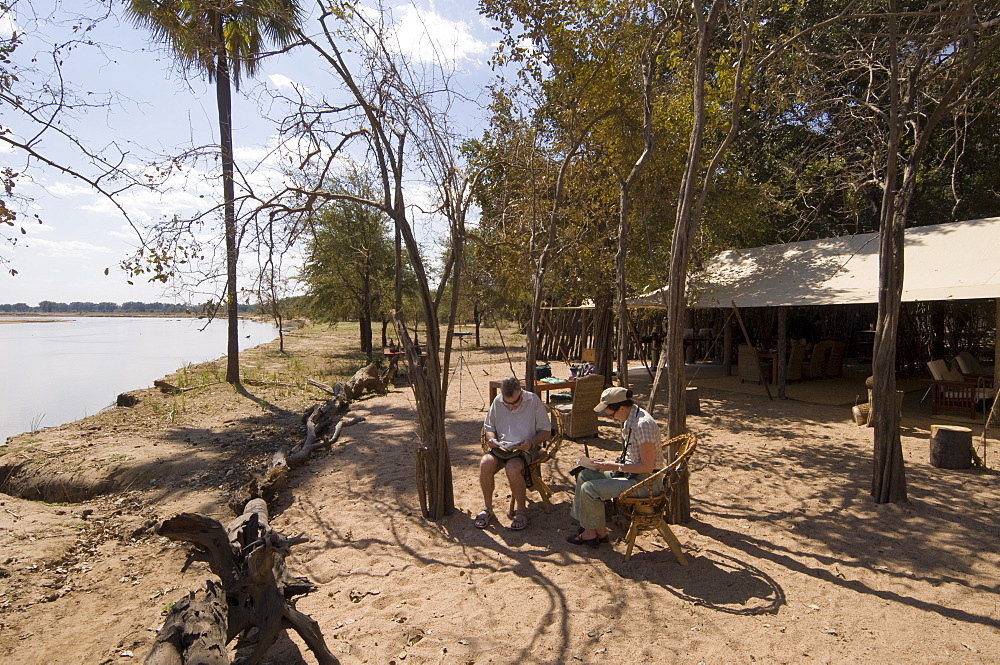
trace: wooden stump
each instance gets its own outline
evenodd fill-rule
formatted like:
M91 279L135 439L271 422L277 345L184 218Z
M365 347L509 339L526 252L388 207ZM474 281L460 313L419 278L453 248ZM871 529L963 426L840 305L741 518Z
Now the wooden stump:
M954 469L970 468L972 464L972 430L967 427L944 425L931 425L930 446L930 461L931 465L939 468Z
M692 386L686 388L685 394L686 410L686 415L701 415L699 396L697 387Z

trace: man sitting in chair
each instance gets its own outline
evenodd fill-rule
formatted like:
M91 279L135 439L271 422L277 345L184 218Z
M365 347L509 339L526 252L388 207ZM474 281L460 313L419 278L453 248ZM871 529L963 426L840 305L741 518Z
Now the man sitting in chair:
M480 483L484 499L484 507L475 518L474 524L478 528L487 528L493 515L494 474L501 468L505 470L515 504L515 514L510 526L511 530L521 530L527 527L525 470L530 462L540 456L539 445L551 436L551 422L542 400L533 393L522 390L519 380L511 377L503 380L498 394L491 405L484 422L485 438L488 450L480 460Z

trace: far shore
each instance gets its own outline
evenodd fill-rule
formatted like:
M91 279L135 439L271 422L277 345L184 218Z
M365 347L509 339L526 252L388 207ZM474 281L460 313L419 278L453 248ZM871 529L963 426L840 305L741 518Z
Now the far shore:
M0 313L0 324L52 322L66 321L71 318L94 317L137 318L187 318L202 319L206 316L193 313L126 312L84 312L76 313L68 312L48 313L42 312L20 313ZM260 320L260 318L252 314L242 314L238 317L242 319ZM225 317L215 317L221 319Z

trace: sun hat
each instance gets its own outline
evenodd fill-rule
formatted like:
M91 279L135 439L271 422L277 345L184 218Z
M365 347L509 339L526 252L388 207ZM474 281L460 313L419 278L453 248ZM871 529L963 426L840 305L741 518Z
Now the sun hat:
M631 391L623 387L611 387L604 390L601 396L600 401L593 410L599 414L604 411L609 405L623 402L631 397Z

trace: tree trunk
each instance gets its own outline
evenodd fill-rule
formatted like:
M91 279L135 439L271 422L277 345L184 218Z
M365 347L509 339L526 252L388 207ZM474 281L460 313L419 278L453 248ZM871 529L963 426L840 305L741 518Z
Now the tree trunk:
M905 201L898 201L899 187L899 153L901 134L900 104L895 19L890 18L889 42L890 46L890 75L888 81L890 96L888 127L887 158L880 216L878 313L872 369L873 373L873 387L870 419L874 428L874 464L871 494L877 503L893 503L905 501L907 497L899 425L900 414L896 404L896 345L904 265Z
M220 13L216 18L215 32L220 51L216 58L216 86L220 139L220 155L223 177L224 214L226 253L226 298L228 318L226 382L235 384L240 382L237 282L237 272L238 252L235 213L234 163L231 114L232 110L230 72L228 60L225 50L222 17Z
M595 352L594 358L595 372L604 376L606 385L610 385L612 381L613 369L612 357L614 333L612 302L612 295L606 291L601 291L595 297L595 305L593 321L594 348Z

